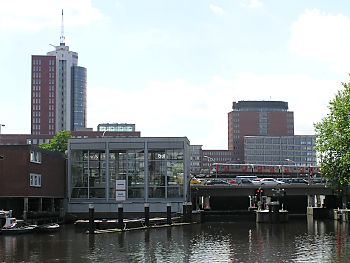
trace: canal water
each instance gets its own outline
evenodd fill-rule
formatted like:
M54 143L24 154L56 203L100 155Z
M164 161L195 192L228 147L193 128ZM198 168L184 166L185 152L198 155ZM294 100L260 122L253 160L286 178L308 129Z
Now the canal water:
M15 236L0 236L0 262L138 262L267 262L350 262L350 241L348 224L334 221L310 221L298 219L285 224L258 224L253 222L209 223L144 230L94 235L89 235L77 229L72 225L66 225L59 232L52 234L27 234Z

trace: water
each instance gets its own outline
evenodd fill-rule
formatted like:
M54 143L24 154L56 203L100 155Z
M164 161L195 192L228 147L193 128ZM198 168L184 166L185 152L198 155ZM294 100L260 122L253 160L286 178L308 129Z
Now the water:
M16 236L0 236L0 262L138 262L259 262L350 262L350 242L348 224L331 221L321 221L309 222L305 220L291 221L286 224L257 224L253 222L209 223L158 229L131 231L122 233L114 233L94 235L89 235L77 230L71 225L63 227L61 231L53 234L28 234Z

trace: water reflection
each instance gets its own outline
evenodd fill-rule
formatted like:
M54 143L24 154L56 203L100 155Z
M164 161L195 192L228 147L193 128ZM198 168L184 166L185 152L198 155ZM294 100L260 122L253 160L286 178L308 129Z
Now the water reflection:
M89 235L82 231L78 231L72 226L65 226L60 232L52 234L33 234L18 236L0 236L0 262L153 262L347 262L346 258L350 251L349 229L348 224L335 221L291 221L286 224L257 224L253 222L211 223L187 226L95 235Z

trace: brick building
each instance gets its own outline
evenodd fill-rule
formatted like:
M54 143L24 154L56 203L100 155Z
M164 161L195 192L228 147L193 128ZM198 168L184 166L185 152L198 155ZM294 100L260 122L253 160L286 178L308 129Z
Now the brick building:
M66 194L66 160L63 155L45 150L33 145L0 145L0 178L1 182L0 187L0 209L9 210L13 210L13 215L18 218L30 219L36 217L40 214L46 214L47 216L54 217L62 216L64 209L64 202Z
M244 160L244 136L294 136L294 113L288 110L288 102L278 101L239 101L237 102L233 102L232 111L228 113L228 150L233 151L235 160Z

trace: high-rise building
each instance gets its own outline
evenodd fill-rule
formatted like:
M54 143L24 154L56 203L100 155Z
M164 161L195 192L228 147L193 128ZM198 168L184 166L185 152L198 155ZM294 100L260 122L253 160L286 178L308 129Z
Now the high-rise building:
M290 136L294 135L294 113L288 110L288 102L278 101L239 101L237 102L233 102L232 111L228 113L228 149L234 152L234 158L243 162L244 158L244 136Z
M65 39L63 31L63 10L62 13L62 28L59 46L54 46L55 50L47 53L47 55L32 55L32 75L31 88L32 92L31 109L31 134L54 134L59 131L64 130L73 131L86 127L86 79L87 77L86 68L78 66L78 53L69 50L69 46L65 46Z

